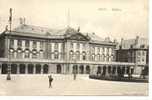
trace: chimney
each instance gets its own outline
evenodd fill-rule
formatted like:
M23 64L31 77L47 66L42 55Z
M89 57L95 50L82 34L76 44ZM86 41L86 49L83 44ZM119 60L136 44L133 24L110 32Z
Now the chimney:
M121 46L123 43L124 39L122 37L121 40Z
M77 30L79 33L80 31L80 25Z

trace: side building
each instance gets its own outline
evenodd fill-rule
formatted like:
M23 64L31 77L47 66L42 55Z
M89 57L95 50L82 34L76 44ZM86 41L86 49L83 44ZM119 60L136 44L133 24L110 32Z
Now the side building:
M138 35L135 39L129 39L127 40L121 39L121 42L119 46L118 50L116 50L116 61L119 62L128 62L135 63L135 67L136 66L134 70L134 74L139 74L144 72L144 73L148 75L148 69L149 65L148 67L149 59L149 50L148 39L144 38L140 38Z

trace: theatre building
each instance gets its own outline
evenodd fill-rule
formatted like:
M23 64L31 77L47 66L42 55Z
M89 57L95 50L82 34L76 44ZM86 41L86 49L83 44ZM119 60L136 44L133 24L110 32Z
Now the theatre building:
M116 75L120 73L120 71L123 71L123 73L129 73L131 68L134 68L135 64L134 63L122 62L116 62L116 55L115 51L117 43L115 41L111 41L110 38L105 38L105 39L98 36L94 33L82 33L78 27L78 29L74 29L70 27L67 27L63 29L50 29L42 27L36 26L31 25L21 24L10 32L10 31L6 29L5 31L1 33L0 38L0 73L2 74L6 74L8 70L8 64L12 65L11 66L11 74L45 74L49 73L66 74L71 74L76 71L78 75L79 74L93 74L100 73L108 75L111 74L116 74Z

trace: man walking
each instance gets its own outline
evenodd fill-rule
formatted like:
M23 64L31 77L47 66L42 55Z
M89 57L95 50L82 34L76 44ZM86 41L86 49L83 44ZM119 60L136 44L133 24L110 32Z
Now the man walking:
M52 75L50 75L48 76L49 80L49 89L51 87L52 89L52 82L53 80Z

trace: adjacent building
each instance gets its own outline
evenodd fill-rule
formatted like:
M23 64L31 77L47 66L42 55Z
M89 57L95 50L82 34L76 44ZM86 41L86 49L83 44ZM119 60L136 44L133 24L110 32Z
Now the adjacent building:
M144 70L146 70L148 75L148 68L149 56L148 57L149 53L149 50L148 39L139 37L138 35L137 37L133 39L129 39L127 40L121 39L121 42L119 46L118 50L116 50L116 61L119 62L130 62L135 63L136 66L135 69L134 73L137 74L135 73L140 73Z

